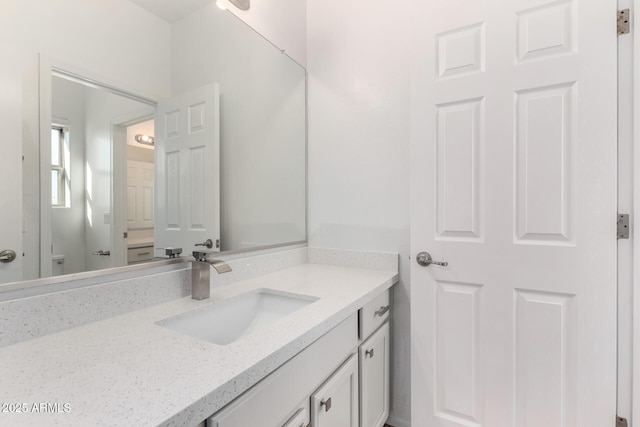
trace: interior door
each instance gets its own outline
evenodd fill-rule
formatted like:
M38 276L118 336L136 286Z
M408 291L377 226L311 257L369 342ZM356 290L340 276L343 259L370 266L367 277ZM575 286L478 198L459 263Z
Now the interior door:
M211 84L188 93L160 102L157 109L155 125L156 187L156 227L154 231L156 248L173 247L181 247L186 255L197 249L219 251L220 227L220 172L219 149L220 142L219 111L219 84ZM212 248L194 246L211 239Z
M127 229L153 228L154 224L153 213L154 164L150 163L130 160L127 163Z
M0 230L0 283L4 283L22 280L22 226L23 222L22 213L22 147L21 106L22 98L21 87L22 83L16 55L12 55L2 48L3 65L0 69L0 128L2 128L2 154L0 158L0 210L1 225Z
M411 260L412 426L602 427L614 424L616 388L616 2L577 0L561 1L535 0L497 1L452 0L439 2L415 2L411 143ZM449 266L417 264L417 255L423 251Z

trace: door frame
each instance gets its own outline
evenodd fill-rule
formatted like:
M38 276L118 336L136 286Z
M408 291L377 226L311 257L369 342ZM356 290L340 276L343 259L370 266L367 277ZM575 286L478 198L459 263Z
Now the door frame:
M155 106L153 114L133 114L115 118L111 123L111 168L112 172L111 187L112 226L111 229L111 251L112 261L118 266L127 266L127 242L121 233L127 229L127 196L126 192L127 178L127 152L126 127L150 120L155 120ZM124 130L124 136L121 135L122 130Z
M638 256L640 252L640 230L634 225L638 223L634 215L640 211L640 149L636 148L633 154L633 211L631 227L631 232L633 240L633 256L632 277L633 299L633 315L632 363L632 416L632 425L634 420L640 420L640 260ZM632 15L633 59L632 69L634 74L632 79L633 83L633 143L634 147L640 147L640 121L637 117L637 113L640 112L640 80L638 76L640 69L640 22ZM632 7L632 12L640 11L640 0L633 0Z
M52 236L51 229L52 213L50 192L44 190L51 187L51 151L43 147L50 147L51 139L50 129L52 114L52 76L56 75L91 87L98 88L155 107L157 104L157 100L138 91L132 90L109 76L83 68L49 56L42 53L39 53L39 144L38 150L39 156L39 174L37 178L40 185L39 204L38 208L39 214L38 232L39 245L38 258L39 269L38 278L50 277L52 273L51 254ZM111 201L113 206L113 177ZM111 160L113 163L113 151Z

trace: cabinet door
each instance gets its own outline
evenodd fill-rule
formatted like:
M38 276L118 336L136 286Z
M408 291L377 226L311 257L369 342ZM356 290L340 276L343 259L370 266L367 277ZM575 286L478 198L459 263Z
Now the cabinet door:
M382 427L385 423L389 414L389 324L387 322L359 347L360 387L361 398L360 403L360 427Z
M311 412L312 418L311 422L313 427L358 427L358 374L357 357L353 355L323 384L311 397Z

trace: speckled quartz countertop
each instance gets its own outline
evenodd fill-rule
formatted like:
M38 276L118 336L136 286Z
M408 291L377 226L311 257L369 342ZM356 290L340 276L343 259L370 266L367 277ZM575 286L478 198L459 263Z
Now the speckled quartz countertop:
M198 301L185 297L5 347L0 349L0 410L16 410L5 405L26 404L27 413L0 412L0 425L129 425L169 425L182 426L195 425L214 413L355 312L377 295L397 282L397 271L379 271L330 265L302 264L232 284L213 288L210 300ZM182 334L156 324L161 320L205 306L219 303L227 298L261 288L266 288L316 297L318 300L269 326L226 346L220 346ZM41 403L50 404L47 409Z

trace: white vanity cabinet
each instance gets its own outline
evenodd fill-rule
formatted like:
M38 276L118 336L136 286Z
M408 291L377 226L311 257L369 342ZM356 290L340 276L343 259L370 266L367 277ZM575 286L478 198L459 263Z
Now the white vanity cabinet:
M358 407L358 402L359 398L358 391L359 387L358 380L358 360L355 354L353 355L318 389L314 393L311 397L311 425L315 427L358 427L359 412Z
M357 398L357 359L353 356L358 344L357 316L354 314L294 357L217 413L207 419L206 427L299 427L310 423L309 413L310 397L339 367L344 366L346 360L351 358L355 367L356 400Z
M360 337L363 341L358 348L360 395L360 427L383 427L389 415L389 375L390 363L389 356L390 342L389 318L391 309L390 300L390 291L385 291L361 309L359 313Z
M295 356L217 413L206 420L206 427L309 427L383 427L389 412L389 341L390 291L386 290L353 315Z

